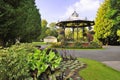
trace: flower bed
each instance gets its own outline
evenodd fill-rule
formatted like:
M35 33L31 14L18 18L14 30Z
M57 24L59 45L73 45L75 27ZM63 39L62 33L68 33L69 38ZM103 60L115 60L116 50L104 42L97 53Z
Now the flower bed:
M79 49L95 49L102 48L102 45L95 42L89 42L91 43L85 42L68 42L62 43L58 42L60 43L53 43L51 47L54 48L66 48Z

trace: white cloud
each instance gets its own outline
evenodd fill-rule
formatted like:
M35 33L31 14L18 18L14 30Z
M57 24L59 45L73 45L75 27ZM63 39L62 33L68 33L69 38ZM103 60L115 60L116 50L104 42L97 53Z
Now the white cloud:
M79 0L79 1L74 3L73 5L69 6L68 7L63 17L61 18L68 18L74 11L74 10L78 11L76 12L79 13L79 17L82 18L88 17L88 18L93 20L95 17L95 16L100 4L100 1L98 0Z

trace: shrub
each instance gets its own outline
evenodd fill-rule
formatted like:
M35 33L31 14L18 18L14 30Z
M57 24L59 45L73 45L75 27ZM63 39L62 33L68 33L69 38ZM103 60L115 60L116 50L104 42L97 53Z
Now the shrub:
M49 49L43 50L41 51L36 48L31 44L18 44L20 45L16 44L18 45L14 45L8 48L2 49L0 51L0 80L30 80L30 76L32 77L33 77L34 73L38 73L39 74L38 76L36 75L37 78L40 74L43 75L42 73L48 72L47 71L49 68L54 71L57 67L58 68L59 65L61 61L61 58L59 54L54 50ZM31 76L30 74L31 72L32 72ZM30 70L30 73L29 72Z
M70 43L66 42L64 44L56 43L52 44L52 47L55 48L67 48L80 49L89 49L102 48L102 44L101 43L93 42L87 43L83 42L85 43L81 42L70 42L72 43L68 42Z
M52 43L51 47L56 48L62 47L62 46L61 42L56 42L58 43Z
M97 43L98 42L90 42L89 48L102 48L102 45Z
M22 44L18 45L13 45L12 47L8 48L7 48L0 50L0 80L24 80L28 78L29 77L28 70L28 59L29 59L28 55L30 55L27 53L32 53L34 51L34 47L30 44Z
M40 76L41 79L44 75L45 78L45 75L47 79L48 75L51 75L51 72L55 70L57 68L58 68L61 61L61 59L60 55L57 55L59 54L55 52L57 51L53 52L55 50L48 49L44 49L46 50L41 51L37 49L36 49L34 53L32 54L31 55L29 61L30 59L29 64L29 66L31 71L30 71L32 75L30 76L33 77L35 80L35 78Z

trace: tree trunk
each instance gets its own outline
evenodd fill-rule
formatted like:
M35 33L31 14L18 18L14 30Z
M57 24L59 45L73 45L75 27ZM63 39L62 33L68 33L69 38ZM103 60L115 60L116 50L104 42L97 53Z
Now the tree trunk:
M1 39L0 42L0 46L2 46L2 48L6 47L6 42L8 42L4 39Z

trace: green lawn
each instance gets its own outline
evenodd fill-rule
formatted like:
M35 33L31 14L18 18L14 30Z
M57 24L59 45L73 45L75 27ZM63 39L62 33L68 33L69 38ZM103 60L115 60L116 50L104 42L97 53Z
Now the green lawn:
M46 45L48 43L42 42L32 42L33 45Z
M117 71L112 69L113 68L108 67L105 65L99 62L92 60L83 58L79 58L79 60L87 64L87 67L85 68L79 72L80 76L81 76L85 79L83 80L120 80L120 72Z

